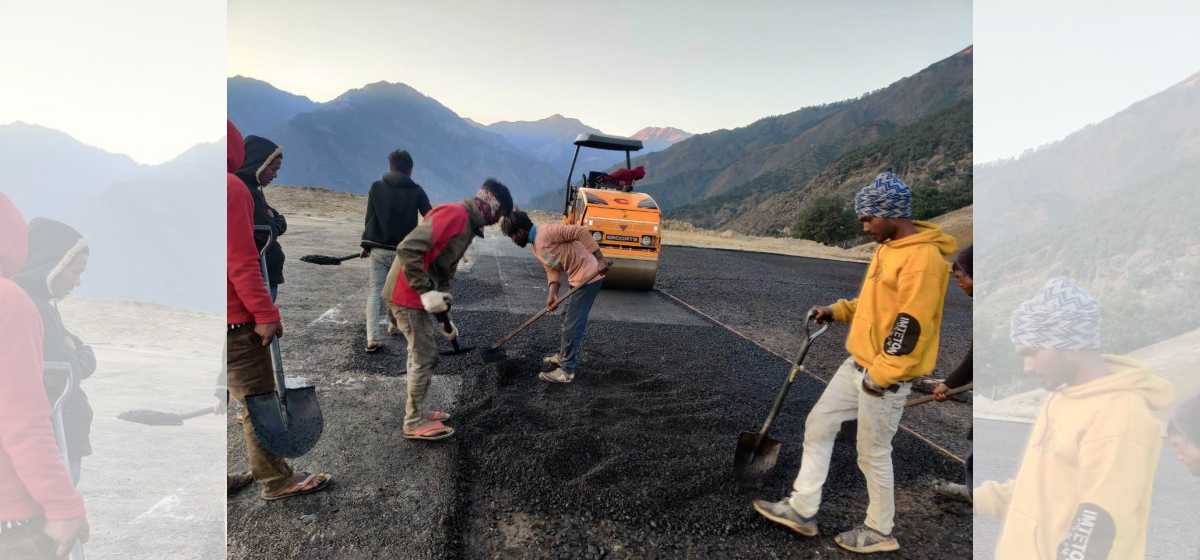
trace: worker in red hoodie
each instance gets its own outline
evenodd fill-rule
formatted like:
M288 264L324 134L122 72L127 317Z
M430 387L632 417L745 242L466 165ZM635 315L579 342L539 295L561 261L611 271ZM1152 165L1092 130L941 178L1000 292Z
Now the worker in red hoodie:
M483 236L483 228L497 223L513 211L513 199L507 187L495 179L487 179L474 197L458 202L439 205L428 212L421 224L411 231L399 245L382 292L389 302L389 308L397 326L407 341L406 401L403 438L420 440L440 440L452 436L454 429L444 424L450 415L438 410L423 412L423 404L438 359L436 331L450 339L457 337L458 331L447 316L451 305L450 284L458 265L474 238ZM449 329L434 327L433 317L444 317Z
M230 121L227 138L227 349L228 388L230 397L244 402L245 396L275 391L273 367L268 346L272 338L283 334L280 315L264 283L253 233L254 204L249 190L233 172L241 166L244 155L242 135ZM267 450L257 441L251 421L243 421L248 460L253 477L262 486L260 496L265 500L273 500L315 492L325 488L331 480L330 474L294 473L286 461Z
M43 326L37 309L28 296L10 278L23 268L27 250L26 222L7 196L0 194L0 558L7 560L39 559L65 556L76 541L87 542L89 526L82 497L74 487L66 466L60 457L51 422L51 406L43 384Z

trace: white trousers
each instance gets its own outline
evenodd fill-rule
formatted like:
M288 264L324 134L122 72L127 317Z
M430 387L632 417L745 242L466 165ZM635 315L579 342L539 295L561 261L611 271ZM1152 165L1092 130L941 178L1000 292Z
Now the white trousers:
M853 359L849 358L839 368L806 419L801 469L794 483L790 504L797 512L806 517L814 517L819 509L823 485L828 475L835 439L843 422L857 418L857 463L866 480L869 502L865 525L885 535L892 532L895 512L893 467L891 457L892 442L904 410L904 405L911 390L911 383L901 383L896 392L885 392L882 398L863 391L861 384L864 374L857 370Z

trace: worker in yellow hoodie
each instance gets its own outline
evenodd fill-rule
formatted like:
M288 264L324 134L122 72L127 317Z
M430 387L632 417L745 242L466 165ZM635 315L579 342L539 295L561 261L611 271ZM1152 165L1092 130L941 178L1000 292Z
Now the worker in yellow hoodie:
M861 554L899 550L899 543L892 535L895 513L892 444L914 378L929 374L935 367L944 302L950 275L947 257L957 249L954 239L932 224L911 219L911 190L889 169L855 195L855 209L865 233L879 243L857 298L814 309L818 321L835 320L851 324L845 347L851 356L843 362L806 418L801 469L789 497L774 503L756 499L752 505L761 515L806 537L819 534L816 519L836 437L843 422L857 419L857 461L866 481L869 503L864 523L837 536L835 542L843 548Z
M976 513L1004 518L995 558L1002 560L1087 559L1131 560L1144 557L1151 492L1162 445L1163 424L1158 417L1174 399L1174 386L1133 359L1100 353L1100 304L1066 277L1051 278L1037 295L1017 307L1012 316L1010 337L1024 361L1025 374L1035 376L1049 392L1035 422L1016 478L1005 483L985 482L972 493Z

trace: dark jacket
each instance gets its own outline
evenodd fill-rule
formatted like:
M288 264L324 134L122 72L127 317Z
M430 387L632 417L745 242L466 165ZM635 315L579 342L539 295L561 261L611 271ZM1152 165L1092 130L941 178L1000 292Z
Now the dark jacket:
M27 260L23 269L14 279L28 295L38 309L43 325L44 361L67 362L72 365L75 381L71 392L63 406L63 421L68 447L72 460L91 454L90 435L93 412L87 397L78 383L94 374L96 364L93 350L65 327L56 305L55 298L50 292L49 281L60 265L64 264L81 251L86 250L86 243L78 232L66 224L43 218L36 218L30 222L28 229L29 248ZM56 395L62 391L60 386L47 389Z
M429 217L420 224L403 240L398 248L381 295L390 302L403 307L423 309L420 299L420 295L433 290L448 292L458 264L474 239L483 237L484 219L473 198L461 202L444 204L431 210Z
M277 239L287 231L287 223L285 217L267 204L258 176L261 172L275 157L282 156L282 150L274 142L258 136L250 135L245 138L245 160L236 173L250 191L254 201L254 224L271 226L275 239L267 249L266 254L269 282L272 287L284 283L283 271L285 255Z
M431 208L429 200L423 189L409 177L401 173L390 172L370 186L364 229L361 244L363 248L379 248L393 250L418 224L418 213L422 216L426 215Z

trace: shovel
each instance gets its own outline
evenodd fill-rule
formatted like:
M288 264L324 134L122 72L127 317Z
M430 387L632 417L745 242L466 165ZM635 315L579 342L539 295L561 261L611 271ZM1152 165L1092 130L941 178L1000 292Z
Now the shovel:
M212 406L181 414L175 413L144 409L131 410L123 412L118 415L119 419L141 424L150 425L158 425L181 426L186 420L213 413L214 409Z
M504 344L552 310L548 306L525 321L516 329L496 342L492 347L485 349L481 352L481 356L483 363L488 364L499 362L507 358L505 351L500 347ZM594 279L606 270L599 270L577 287L573 288L558 301L559 306L574 295L581 288L588 285Z
M281 457L292 458L303 456L313 448L319 439L323 430L323 418L316 396L316 389L313 385L295 388L287 387L278 339L276 336L269 342L276 387L275 391L246 396L245 400L246 410L259 443L268 450ZM265 255L265 251L260 251L260 263L265 285L269 286ZM266 231L269 240L271 233L269 226L255 226L256 233Z
M361 253L354 253L356 254L338 257L322 255L306 255L301 257L300 260L311 264L324 265L339 265L345 261L361 257Z
M63 390L53 403L51 418L53 433L59 452L60 459L71 477L73 485L77 485L75 474L70 472L70 467L68 445L63 417L63 406L74 387L74 371L70 363L64 362L47 361L43 365L45 370L44 377L51 379L61 376L63 384ZM77 539L72 546L68 556L69 560L86 560L82 544Z
M448 356L457 355L470 352L474 350L473 346L464 348L460 348L457 336L449 339L454 350L440 352L441 355ZM443 312L434 314L441 324L443 333L449 333L453 331L447 310Z
M734 469L740 479L745 480L759 478L766 475L776 464L782 443L770 437L768 433L784 402L791 386L798 373L804 371L803 362L813 341L826 332L829 326L828 322L814 332L810 332L812 323L815 322L815 312L809 311L804 328L805 340L799 354L777 396L766 420L758 432L742 432L738 438L734 461Z

